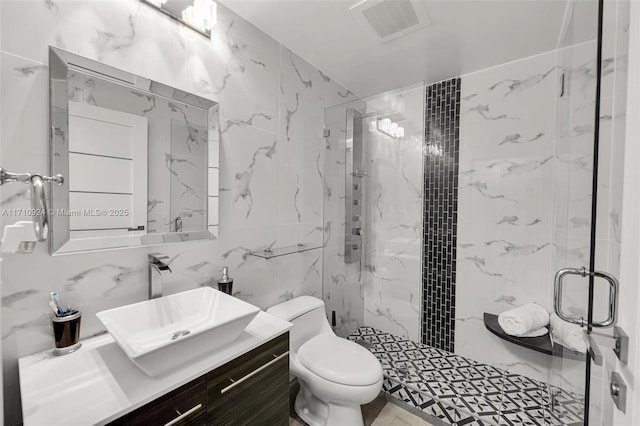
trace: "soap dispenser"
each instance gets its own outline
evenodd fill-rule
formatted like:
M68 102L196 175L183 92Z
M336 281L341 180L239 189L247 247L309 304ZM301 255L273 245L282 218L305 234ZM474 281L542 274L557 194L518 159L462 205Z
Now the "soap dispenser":
M222 270L223 274L221 279L218 282L218 289L223 292L227 294L232 295L232 293L233 279L229 277L229 268L225 266Z

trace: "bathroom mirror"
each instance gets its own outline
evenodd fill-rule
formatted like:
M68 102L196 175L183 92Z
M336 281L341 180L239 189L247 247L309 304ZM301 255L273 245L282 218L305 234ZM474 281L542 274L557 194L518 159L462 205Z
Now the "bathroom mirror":
M51 172L65 176L64 186L51 186L49 249L51 254L163 244L192 240L216 238L218 227L219 128L217 103L146 78L129 73L51 46L49 57L50 80Z

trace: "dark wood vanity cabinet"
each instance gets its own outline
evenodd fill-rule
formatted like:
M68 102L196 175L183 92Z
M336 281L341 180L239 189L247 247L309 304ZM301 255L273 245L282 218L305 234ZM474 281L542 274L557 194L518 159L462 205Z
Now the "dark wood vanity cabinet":
M289 373L289 361L288 352L289 346L288 333L267 343L207 374L207 394L208 398L207 415L207 421L209 425L245 425L249 424L272 425L288 425L289 387L288 379Z
M127 425L134 426L166 425L168 424L177 426L190 425L197 426L206 425L207 401L207 390L206 375L198 378L128 414L114 421L109 425Z
M288 425L289 411L289 359L288 355L289 343L289 334L285 333L197 379L112 422L111 425L191 425L195 426L216 425Z

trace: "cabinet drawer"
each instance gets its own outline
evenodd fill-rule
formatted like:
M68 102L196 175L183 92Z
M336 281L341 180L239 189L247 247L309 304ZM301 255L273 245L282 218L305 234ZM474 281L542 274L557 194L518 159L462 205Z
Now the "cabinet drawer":
M207 385L208 407L207 421L209 425L261 424L284 425L288 424L288 407L289 343L288 333L277 338L215 370L207 375Z
M163 425L170 424L176 426L192 425L197 426L206 425L206 414L207 410L206 403L206 377L203 376L165 395L109 424L112 425Z

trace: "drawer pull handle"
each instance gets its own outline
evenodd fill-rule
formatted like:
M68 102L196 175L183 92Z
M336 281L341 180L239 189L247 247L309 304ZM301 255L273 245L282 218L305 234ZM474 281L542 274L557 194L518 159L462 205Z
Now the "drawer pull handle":
M171 421L165 424L165 426L172 426L176 424L186 418L190 415L202 408L202 404L198 404L189 410L175 418Z
M229 391L236 386L249 379L262 371L286 356L288 356L289 352L290 351L286 351L286 352L278 356L272 360L246 375L221 390L221 395Z

